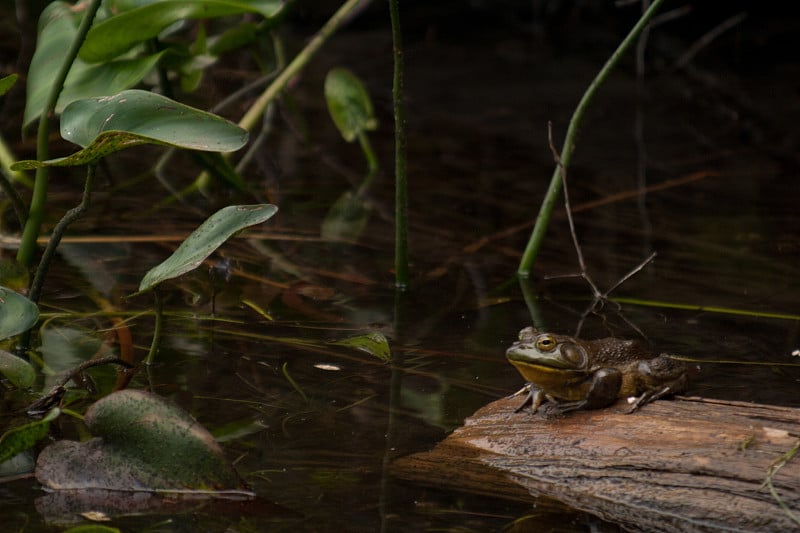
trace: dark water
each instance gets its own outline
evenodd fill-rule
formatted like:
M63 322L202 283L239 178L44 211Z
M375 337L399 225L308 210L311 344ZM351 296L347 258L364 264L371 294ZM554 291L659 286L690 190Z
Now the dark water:
M504 358L504 350L533 318L514 275L529 227L553 170L545 124L553 120L556 140L562 139L573 105L620 37L600 14L505 19L480 6L468 14L486 23L463 28L434 9L429 22L411 16L407 54L412 290L400 298L393 291L391 64L387 28L364 22L335 38L293 89L294 107L286 109L246 177L282 210L259 238L232 241L220 252L234 272L228 282L199 273L171 286L166 307L173 312L151 381L156 391L180 403L213 432L235 422L245 435L225 441L224 448L261 499L255 504L119 517L111 523L125 531L400 530L489 530L580 531L615 527L544 501L531 505L401 483L386 472L391 459L430 448L479 407L520 387L521 379ZM797 64L778 53L786 27L756 14L698 54L687 69L671 68L693 40L720 21L698 11L685 31L653 30L644 85L638 86L630 60L609 80L588 113L569 175L576 225L589 273L603 290L655 251L658 258L613 294L651 303L611 305L582 319L591 292L581 280L555 277L577 272L577 262L563 211L554 219L530 285L540 322L557 332L636 337L641 331L657 349L704 361L689 394L800 407L797 368L770 365L720 364L716 361L797 363L799 306L797 187ZM322 81L329 66L347 66L367 81L382 124L373 138L384 170L371 195L376 209L366 235L358 245L319 241L319 224L330 204L365 168L357 148L340 140L322 105ZM134 167L145 171L144 151L111 158L91 215L72 231L82 235L186 234L219 204L250 201L222 192L216 200L149 210L163 194L151 178L131 181ZM44 310L92 311L89 288L113 297L133 292L141 275L167 255L175 243L70 244L55 267L44 296ZM0 517L16 531L55 531L66 519L51 517L36 483L21 481L0 486ZM392 366L363 353L323 343L375 329L389 338L395 360ZM79 180L55 181L54 202L68 207L78 197ZM146 315L130 322L137 350L144 355L153 323ZM592 207L589 203L672 180L684 183ZM59 318L46 327L108 328L103 319ZM228 89L222 68L209 78L211 97ZM193 178L193 169L175 168L176 180ZM149 302L118 303L122 310L145 308ZM260 316L244 299L268 311L272 321ZM286 338L316 343L314 349L286 342ZM148 381L140 374L133 384L142 388Z

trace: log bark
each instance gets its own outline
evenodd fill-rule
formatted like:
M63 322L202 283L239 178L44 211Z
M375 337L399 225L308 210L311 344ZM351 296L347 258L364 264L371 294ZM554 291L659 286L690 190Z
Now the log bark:
M771 465L785 457L800 441L800 409L686 397L654 402L631 414L625 414L623 405L592 411L579 411L556 417L514 411L521 401L519 397L499 400L481 409L432 450L396 460L392 468L396 477L435 486L527 502L544 495L635 531L800 531L800 455L787 461L774 475L771 482L777 495L789 509L785 510L764 483Z

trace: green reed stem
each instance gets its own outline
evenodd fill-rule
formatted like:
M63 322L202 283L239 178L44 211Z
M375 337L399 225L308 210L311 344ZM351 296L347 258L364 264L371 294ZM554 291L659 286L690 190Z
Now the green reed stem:
M361 131L358 135L358 140L367 161L367 174L364 180L356 192L356 196L363 197L373 182L379 169L378 160L365 131Z
M154 313L155 319L154 330L150 348L147 355L144 360L144 364L148 366L152 364L159 349L163 328L164 319L163 308L163 299L157 286L154 291Z
M89 3L74 40L69 49L53 83L44 109L39 120L37 135L37 158L40 162L49 158L49 139L50 121L55 115L55 108L67 75L90 28L101 4L101 0L91 0ZM49 172L48 167L39 167L36 172L30 207L24 228L20 247L17 254L17 261L22 265L29 268L32 264L45 212L48 188Z
M401 290L407 290L409 282L408 249L408 231L407 210L408 200L406 166L406 139L404 101L404 71L402 37L399 9L399 0L389 0L392 30L394 70L393 79L393 97L395 128L395 279L396 287Z
M322 46L340 27L348 18L351 13L363 0L347 0L334 14L308 43L275 79L258 98L239 122L239 126L250 131L260 119L266 108L280 93L284 89L288 82L300 72Z
M555 204L562 187L561 168L566 171L570 163L579 130L586 111L597 91L607 78L622 57L633 44L661 5L664 0L655 0L651 5L594 78L578 104L571 118L560 155L561 165L557 165L554 171L544 199L541 205L535 224L518 268L518 276L523 277L529 277L532 266L537 256L549 224Z

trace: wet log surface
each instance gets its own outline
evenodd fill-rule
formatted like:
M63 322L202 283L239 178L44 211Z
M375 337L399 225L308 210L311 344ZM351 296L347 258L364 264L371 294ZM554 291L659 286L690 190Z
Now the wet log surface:
M553 418L527 412L513 413L521 399L501 399L482 408L434 449L397 460L393 466L394 476L434 486L523 501L544 495L635 531L798 531L800 526L782 509L767 487L762 487L771 465L782 458L800 440L800 409L693 398L654 402L631 414L624 414L624 405L593 411L580 411ZM800 513L800 453L776 472L772 481L776 493L797 517Z

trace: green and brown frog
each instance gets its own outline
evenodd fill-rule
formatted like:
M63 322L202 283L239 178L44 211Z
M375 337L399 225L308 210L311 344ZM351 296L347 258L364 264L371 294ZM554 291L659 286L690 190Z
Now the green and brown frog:
M520 331L519 339L506 351L506 356L529 383L531 393L517 411L530 404L532 413L536 412L545 399L554 402L558 411L563 412L579 409L595 409L609 406L621 398L636 397L628 412L632 412L647 403L666 396L683 392L688 384L686 364L666 355L656 355L650 352L638 341L607 338L586 341L566 336L540 332L530 326Z

